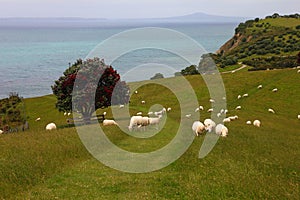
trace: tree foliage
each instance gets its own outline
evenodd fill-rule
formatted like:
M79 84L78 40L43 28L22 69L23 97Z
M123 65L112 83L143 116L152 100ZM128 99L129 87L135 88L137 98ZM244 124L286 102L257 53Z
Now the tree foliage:
M80 113L86 118L89 119L94 111L100 108L105 108L112 105L121 104L125 104L129 102L129 88L125 82L120 80L120 75L110 66L105 65L104 61L97 58L92 59L88 59L85 61L79 60L65 71L63 76L58 79L52 87L53 92L57 99L56 107L57 107L59 111L70 111L74 109Z

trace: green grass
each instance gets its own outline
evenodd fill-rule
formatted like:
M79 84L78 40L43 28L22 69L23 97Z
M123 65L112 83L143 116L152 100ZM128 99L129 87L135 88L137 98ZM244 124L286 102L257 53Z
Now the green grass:
M65 125L65 116L54 109L55 98L51 96L29 99L25 101L31 129L27 132L10 135L0 135L0 199L299 199L300 162L299 158L300 154L299 136L300 122L296 117L300 112L300 76L294 69L251 72L244 70L222 75L226 89L229 115L239 115L239 120L227 124L229 131L229 137L219 139L213 150L203 159L198 159L199 149L204 139L203 135L196 138L187 152L175 162L165 168L155 172L140 174L129 174L112 169L95 160L85 149L77 135L74 128L66 128L51 132L43 131L44 127L48 122L53 121L59 125ZM165 145L174 137L173 131L177 129L180 115L179 106L175 96L168 89L157 84L148 84L138 89L139 93L132 96L130 107L130 114L140 111L147 112L151 105L159 103L167 107L172 107L165 126L159 134L150 139L138 139L130 137L123 133L116 127L105 127L105 133L118 147L137 152L145 152L152 151ZM198 98L199 104L206 108L210 108L208 91L201 77L195 75L186 77L193 87ZM262 128L246 125L245 121L257 119L262 120ZM156 80L160 83L171 83L176 84L177 78ZM248 92L249 97L238 100L237 96ZM201 112L201 121L210 115L205 112ZM266 111L271 107L275 110L277 114L271 114ZM240 104L243 110L237 111L233 109ZM279 88L277 94L270 91L275 87ZM260 91L256 88L260 83L264 86ZM108 118L112 117L110 109L105 109L108 113ZM140 104L140 100L147 100L145 105ZM40 122L33 121L38 117L42 118ZM139 83L131 83L129 87L133 87ZM184 93L186 88L180 88L180 92Z
M277 19L267 18L269 19L260 20L259 24L260 23L266 23L264 24L268 23L273 26L288 27L297 27L295 26L300 25L300 19L292 18L275 18Z

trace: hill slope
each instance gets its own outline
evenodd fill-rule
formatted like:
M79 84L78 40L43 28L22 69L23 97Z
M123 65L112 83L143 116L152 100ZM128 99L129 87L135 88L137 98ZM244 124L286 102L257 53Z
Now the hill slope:
M299 159L300 153L299 138L300 120L296 119L300 112L300 74L291 69L267 71L249 72L245 69L235 73L222 74L227 94L227 107L231 115L238 115L239 119L228 124L229 132L229 138L220 138L217 144L209 155L203 159L198 159L199 149L204 140L203 136L197 137L189 149L180 159L163 169L155 172L142 174L129 174L111 169L92 158L85 149L78 137L74 128L65 128L50 133L43 130L46 123L53 121L59 125L65 125L65 117L54 108L55 98L51 96L29 99L25 100L31 130L23 133L11 135L0 135L0 198L9 199L127 199L249 199L298 199L299 193L300 163ZM168 119L162 131L154 137L147 139L138 139L128 136L116 127L104 127L105 132L112 142L122 148L137 152L146 152L155 150L170 142L174 135L181 115L187 114L180 113L178 103L174 94L160 84L167 82L175 83L178 78L158 79L158 85L148 84L138 89L138 95L132 96L130 108L132 114L138 111L147 112L152 105L159 103L163 105L172 107L172 111L168 113ZM207 109L211 107L208 92L204 82L199 75L186 76L197 96L199 103ZM248 120L261 119L262 127L258 128L244 124ZM201 113L201 121L211 115L205 111ZM237 95L246 93L250 96L238 100ZM273 108L277 114L268 113L268 108ZM236 105L242 105L242 111L235 110ZM106 109L108 118L112 117L110 109ZM270 91L275 87L279 88L277 94ZM142 99L147 101L145 105L139 104ZM259 84L263 85L262 89L256 89ZM36 117L40 117L41 121L35 122ZM140 83L130 83L132 87ZM184 95L186 88L181 88ZM188 111L194 115L194 110Z

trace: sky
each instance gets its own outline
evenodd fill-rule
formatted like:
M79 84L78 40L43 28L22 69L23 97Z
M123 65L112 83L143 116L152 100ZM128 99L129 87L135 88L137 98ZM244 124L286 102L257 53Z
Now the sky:
M195 13L196 12L205 12L203 13L225 16L261 17L273 14L276 12L280 14L288 14L300 12L300 4L299 0L0 0L0 18L15 17L71 17L94 18L108 18L112 19L125 18L152 18L177 16Z

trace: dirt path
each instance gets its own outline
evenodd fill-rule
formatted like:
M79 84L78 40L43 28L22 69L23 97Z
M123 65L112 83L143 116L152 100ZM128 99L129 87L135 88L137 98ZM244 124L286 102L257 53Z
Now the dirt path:
M247 67L248 66L243 64L242 66L234 70L224 72L220 72L224 74L229 73L233 73L237 71L241 70Z

